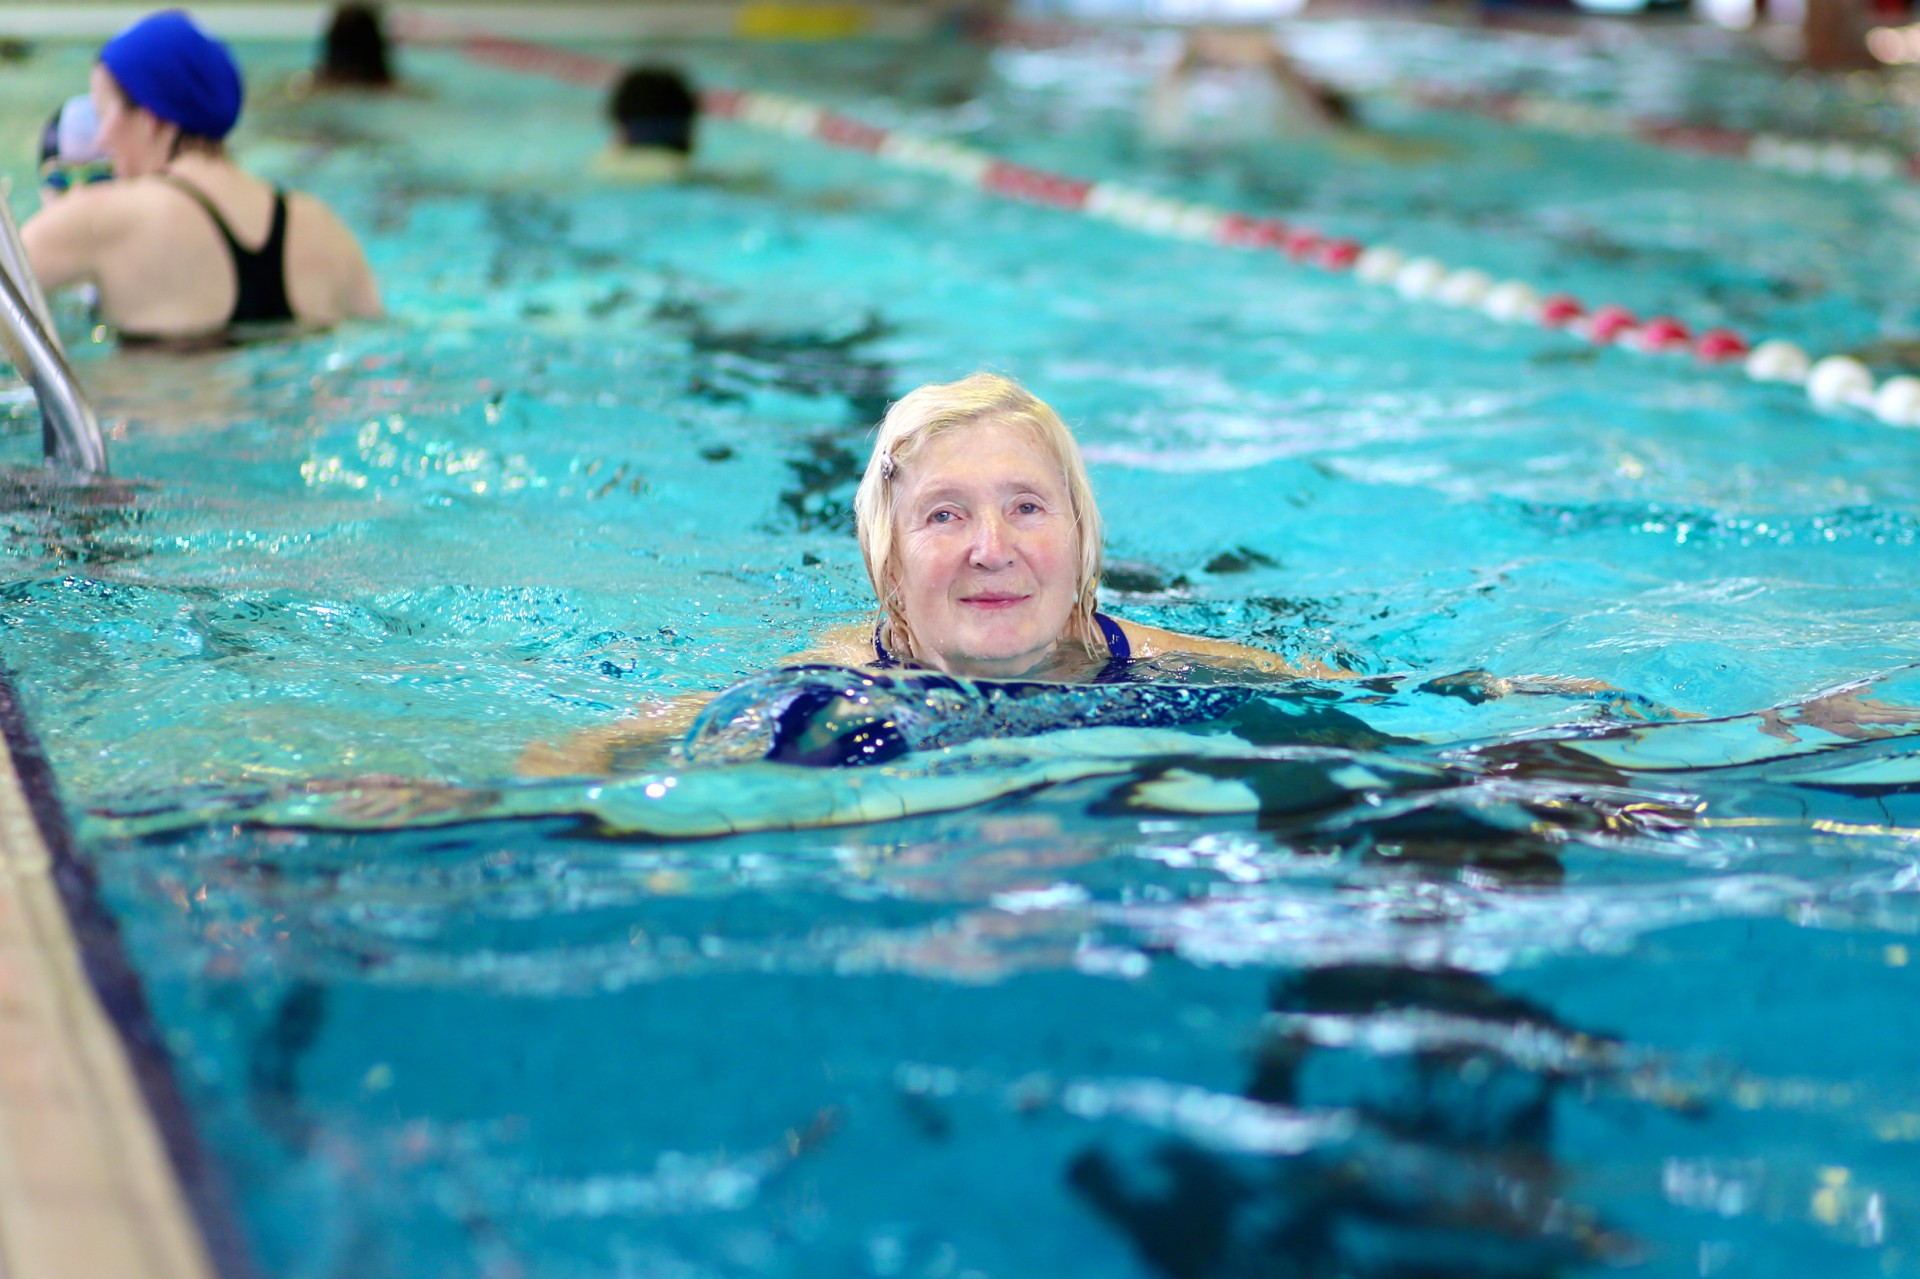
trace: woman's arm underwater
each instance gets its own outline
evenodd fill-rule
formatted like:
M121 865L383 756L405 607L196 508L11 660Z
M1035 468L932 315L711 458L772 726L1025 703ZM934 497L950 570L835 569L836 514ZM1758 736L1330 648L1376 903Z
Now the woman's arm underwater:
M664 756L683 739L704 708L718 695L714 691L678 695L611 723L580 730L557 742L533 742L520 756L515 770L525 777L599 776L618 770L622 755ZM781 658L777 666L828 664L858 668L874 660L871 624L863 622L832 629L820 636L810 649Z
M673 745L679 743L714 693L692 693L669 699L614 722L579 730L558 741L539 741L526 746L515 765L517 774L530 777L603 776L621 769L621 756L642 754L663 759Z
M1478 702L1518 695L1572 697L1600 703L1622 718L1647 720L1700 718L1697 713L1679 710L1626 691L1599 679L1543 674L1497 676L1479 669L1431 678L1420 686L1426 690ZM1309 658L1293 663L1269 651L1242 644L1121 621L1136 659L1171 655L1191 655L1272 674L1320 680L1363 678L1365 674Z
M1242 665L1266 674L1290 675L1316 679L1358 678L1359 673L1311 659L1293 663L1270 651L1243 644L1159 628L1115 618L1129 643L1133 658L1141 659L1180 654L1219 660L1236 665Z
M718 692L685 693L639 709L620 720L579 731L557 742L535 742L522 753L516 768L522 775L539 777L596 776L664 763ZM1363 679L1367 674L1311 658L1292 661L1270 651L1244 644L1116 619L1135 659L1190 657L1228 673L1237 668L1255 674L1315 680ZM1517 695L1572 697L1604 703L1624 719L1696 718L1691 714L1640 698L1599 680L1538 674L1502 677L1478 669L1433 678L1421 685L1424 690L1477 702ZM860 669L874 665L873 624L865 620L824 631L808 649L782 657L776 666L825 665Z

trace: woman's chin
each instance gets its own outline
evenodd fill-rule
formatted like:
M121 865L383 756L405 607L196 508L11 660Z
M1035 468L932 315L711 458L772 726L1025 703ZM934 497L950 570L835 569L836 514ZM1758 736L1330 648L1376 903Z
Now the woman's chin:
M942 655L941 667L949 673L962 676L984 678L1009 678L1026 674L1044 663L1051 650L1051 645L1010 644L1002 646L983 647Z

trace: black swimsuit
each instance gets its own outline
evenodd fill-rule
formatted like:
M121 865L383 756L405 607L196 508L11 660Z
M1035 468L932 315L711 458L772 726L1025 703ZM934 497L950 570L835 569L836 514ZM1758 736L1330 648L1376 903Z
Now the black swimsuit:
M1101 683L1124 682L1131 655L1130 643L1119 623L1104 613L1094 612L1093 617L1109 650L1109 660L1092 682ZM876 626L874 640L876 659L874 666L881 668L896 668L902 664L885 648L880 636L880 628Z
M197 202L207 212L226 245L233 262L237 284L234 304L225 326L288 322L295 318L287 293L285 277L286 194L275 186L272 219L266 238L257 250L243 248L214 204L197 188L177 175L165 173L158 176Z

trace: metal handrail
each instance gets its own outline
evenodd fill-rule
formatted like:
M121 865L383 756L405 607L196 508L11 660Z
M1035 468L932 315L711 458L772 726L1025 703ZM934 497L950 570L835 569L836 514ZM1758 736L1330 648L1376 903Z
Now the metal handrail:
M7 185L0 181L0 345L27 380L39 402L42 418L43 456L59 467L100 476L107 471L106 447L99 423L61 348L44 294L31 270L9 200Z

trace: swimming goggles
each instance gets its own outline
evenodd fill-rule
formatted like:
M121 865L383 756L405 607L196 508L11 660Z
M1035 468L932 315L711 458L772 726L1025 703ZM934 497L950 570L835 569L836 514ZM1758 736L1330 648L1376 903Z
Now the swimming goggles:
M67 164L55 159L50 159L42 164L39 177L41 185L57 193L64 193L76 186L87 185L108 180L113 177L111 162L106 160L92 161L80 164Z

